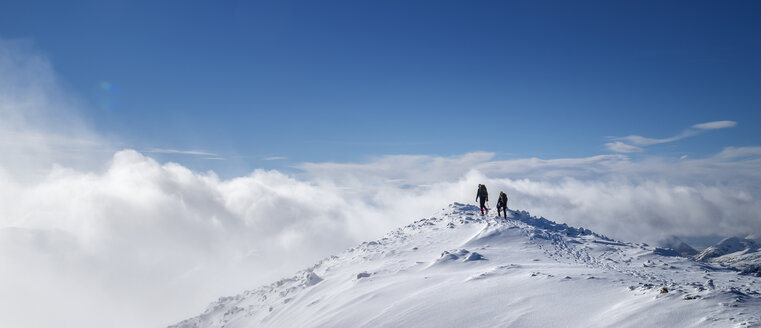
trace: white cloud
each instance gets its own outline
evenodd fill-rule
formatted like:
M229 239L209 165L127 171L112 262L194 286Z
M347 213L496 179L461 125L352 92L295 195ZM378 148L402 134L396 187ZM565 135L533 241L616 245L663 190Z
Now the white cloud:
M108 158L113 152L109 141L94 134L83 121L78 118L79 102L65 93L58 85L52 66L46 58L35 51L30 41L11 41L0 39L0 153L6 168L13 168L15 176L22 176L26 178L38 178L55 163L80 166L91 166Z
M286 157L278 156L270 156L272 157L268 157L264 158L264 160L271 161L281 160L285 160L287 159Z
M154 153L173 154L189 155L204 156L210 156L215 159L217 159L220 157L216 154L199 150L186 150L166 149L153 149L146 152L150 153Z
M692 132L684 132L681 134L673 137L660 139L652 138L648 138L636 135L632 135L623 137L617 139L625 140L633 144L641 146L647 146L655 144L667 143L679 140L695 134Z
M729 121L725 120L726 121L716 121L698 124L692 126L693 128L703 130L712 130L732 127L736 126L737 123L733 121Z
M643 150L642 148L623 143L624 142L616 141L618 142L607 143L605 144L606 148L615 152L625 153L642 152Z
M742 157L754 157L761 156L761 147L727 147L722 152L717 155L717 157L727 159L732 159Z
M450 157L424 156L384 156L362 164L304 163L305 173L300 179L274 171L258 170L247 176L222 181L212 173L197 173L175 163L163 164L132 150L117 152L102 172L56 167L41 181L32 184L18 183L9 171L0 169L0 271L5 278L0 284L4 297L0 296L0 307L8 311L0 319L5 325L48 326L54 323L41 319L38 325L25 322L39 308L77 326L154 326L167 324L196 312L215 297L250 288L288 274L319 259L424 216L452 202L472 202L477 183L486 183L493 195L503 189L510 197L510 207L529 210L533 213L626 240L645 241L672 234L697 235L716 233L730 235L761 231L758 185L761 179L757 149L729 149L715 157L697 160L632 162L624 156L616 155L551 160L525 159L494 161L491 153L476 153ZM82 316L81 307L96 309Z
M476 152L459 156L443 157L420 155L392 155L377 157L368 163L303 163L295 167L307 172L309 176L318 179L333 180L345 184L379 183L391 180L403 184L422 184L434 181L457 179L477 165L488 161L494 157L494 153ZM418 169L409 171L402 169L413 167Z
M56 168L41 182L33 185L9 183L0 185L4 197L0 211L0 243L11 248L0 260L4 272L0 287L9 297L0 297L5 309L16 310L0 319L10 326L17 326L41 307L58 320L70 320L78 326L99 326L118 317L119 325L112 322L109 326L158 326L191 313L215 297L260 284L274 272L291 272L318 258L340 250L355 242L365 219L355 206L351 206L334 192L322 190L273 171L257 171L248 176L221 182L214 174L197 174L178 164L161 164L134 151L117 152L105 172L98 173ZM68 299L48 298L49 293L55 294L67 290L68 286L92 286L94 293L71 294ZM29 265L50 273L45 282L25 277ZM44 282L48 289L39 291L34 286ZM87 311L84 317L81 310L83 305L98 311ZM50 326L51 322L42 322L41 326ZM55 259L48 264L46 258ZM376 236L364 233L367 238Z
M400 161L396 155L363 164L312 163L302 167L313 177L370 195L377 195L378 190L393 189L416 192L422 197L426 193L438 195L448 201L467 201L474 196L475 184L485 181L494 193L501 189L511 195L512 205L537 214L579 225L619 238L631 240L654 240L669 234L698 235L717 233L727 235L744 234L749 230L759 231L761 227L760 215L754 212L759 206L761 174L761 153L756 148L744 149L728 149L710 158L672 160L655 158L634 162L621 155L599 156L586 158L543 160L534 158L503 161L492 161L489 154L474 154L452 157L416 156L414 161ZM437 168L429 163L438 163L447 170L431 175ZM389 162L398 163L390 167Z
M656 144L668 143L691 137L706 131L732 127L736 126L736 122L732 121L714 121L694 125L677 135L672 137L659 139L657 138L649 138L637 135L631 135L624 137L613 137L612 140L622 140L628 142L629 144L618 141L614 143L606 143L606 148L612 151L626 153L643 151L643 149L635 146L648 146Z

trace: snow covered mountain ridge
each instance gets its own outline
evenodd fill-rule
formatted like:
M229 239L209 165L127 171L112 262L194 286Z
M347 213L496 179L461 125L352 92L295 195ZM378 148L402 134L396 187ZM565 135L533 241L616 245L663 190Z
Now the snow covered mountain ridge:
M761 251L759 251L759 243L753 239L736 237L726 238L715 245L707 248L695 256L695 260L714 263L726 267L739 270L744 274L750 274L761 278Z
M329 257L289 278L234 296L220 298L199 315L172 326L177 328L224 327L386 327L413 326L436 327L490 327L501 326L534 327L560 326L575 327L660 327L761 327L761 278L740 274L735 270L674 255L676 252L646 245L616 241L583 228L577 228L530 216L526 211L512 211L507 219L492 216L482 217L477 207L455 203L436 215L395 230L379 240L363 243L336 256ZM738 249L735 241L728 241L726 251ZM749 250L746 255L759 254Z

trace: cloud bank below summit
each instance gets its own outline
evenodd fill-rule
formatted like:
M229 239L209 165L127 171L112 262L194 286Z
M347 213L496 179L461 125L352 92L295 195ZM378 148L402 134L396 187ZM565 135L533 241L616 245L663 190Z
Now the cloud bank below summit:
M384 156L363 164L307 163L300 166L305 172L298 178L275 171L257 170L247 176L222 181L213 173L197 173L177 163L162 163L132 150L116 152L103 172L54 167L43 180L32 184L18 183L6 172L0 180L0 245L4 295L22 295L0 299L4 319L16 324L29 317L34 309L42 307L78 326L97 326L128 313L140 313L124 326L142 326L169 322L192 311L218 295L239 291L287 274L328 255L425 216L452 202L471 202L478 183L486 183L493 195L503 189L510 197L510 206L629 241L651 241L670 235L742 235L761 232L758 197L760 148L733 148L707 159L680 161L654 160L634 163L619 155L553 160L530 159L495 161L490 153L475 153L451 157L425 156ZM77 314L80 306L107 309L81 318ZM89 293L77 294L73 286L79 286ZM48 297L50 293L70 295L66 298Z
M761 177L761 147L728 148L709 158L676 160L653 158L634 162L622 155L603 155L590 157L546 160L536 158L496 161L491 153L474 153L447 158L432 156L384 156L365 164L309 163L298 166L313 179L340 184L348 188L377 191L386 188L438 193L446 199L469 202L476 184L482 181L489 186L492 194L502 190L510 196L510 206L575 225L580 225L621 239L652 242L668 235L707 235L715 232L724 235L740 235L761 230L758 211L761 207L758 200ZM457 190L458 193L444 194L449 190Z

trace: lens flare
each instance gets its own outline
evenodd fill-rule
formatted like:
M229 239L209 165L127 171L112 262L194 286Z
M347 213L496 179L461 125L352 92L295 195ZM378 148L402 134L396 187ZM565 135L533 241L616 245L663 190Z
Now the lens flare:
M97 98L98 107L103 110L110 111L117 109L118 99L118 88L112 83L108 81L101 81L98 83Z
M99 84L101 90L106 91L113 91L114 88L113 84L107 81L101 81Z

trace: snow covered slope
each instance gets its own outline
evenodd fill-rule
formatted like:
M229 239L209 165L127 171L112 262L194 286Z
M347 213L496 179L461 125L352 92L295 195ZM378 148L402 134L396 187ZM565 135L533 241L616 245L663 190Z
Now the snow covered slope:
M735 237L732 237L724 239L715 245L707 248L695 256L695 259L701 261L705 261L729 255L740 253L744 253L744 254L756 252L758 251L758 245L754 240Z
M695 256L695 260L708 262L740 270L744 273L761 276L761 252L758 242L749 238L731 237L723 240L713 246L707 248Z
M290 278L234 296L224 297L211 304L203 314L179 323L171 327L486 327L761 327L761 279L678 256L667 256L675 252L640 244L618 242L582 228L575 228L531 216L525 211L511 213L507 220L494 217L481 217L477 207L455 203L433 217L420 220L390 233L380 240L364 243L339 255L328 258Z

